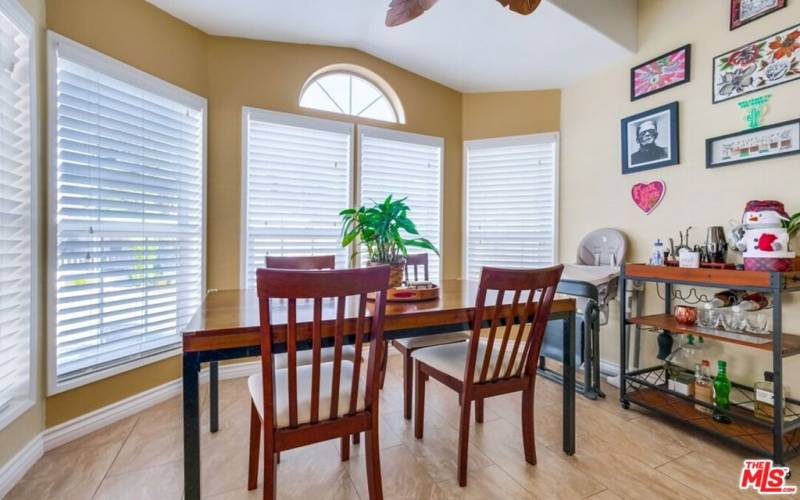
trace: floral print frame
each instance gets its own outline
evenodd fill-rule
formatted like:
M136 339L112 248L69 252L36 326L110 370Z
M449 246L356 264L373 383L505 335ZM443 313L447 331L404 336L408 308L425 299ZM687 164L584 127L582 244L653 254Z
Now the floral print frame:
M630 74L630 82L631 102L668 89L686 83L690 81L691 55L691 45L685 45L632 68Z
M744 95L800 79L800 24L799 24L715 57L713 61L712 100L714 104Z
M731 0L730 17L730 29L731 31L783 8L786 7L787 0Z

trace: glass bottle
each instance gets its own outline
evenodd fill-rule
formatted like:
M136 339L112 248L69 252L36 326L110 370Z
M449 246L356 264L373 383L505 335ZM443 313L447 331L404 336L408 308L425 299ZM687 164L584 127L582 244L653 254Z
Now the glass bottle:
M772 303L772 298L771 294L753 293L754 294L749 294L743 297L741 301L732 308L733 312L756 311L771 307Z
M692 335L688 335L687 343L680 346L665 359L665 367L671 379L679 378L682 373L693 365L692 361L692 357L695 353L694 337Z
M702 362L695 365L695 399L709 405L713 404L711 381L708 374L709 362L708 360L702 360ZM708 414L712 413L711 409L705 406L699 404L695 404L695 410Z
M657 239L654 245L649 264L651 265L660 266L665 264L664 252L663 243L660 239Z
M713 382L714 402L715 410L713 414L714 420L723 423L731 423L731 418L720 410L730 410L730 398L731 383L726 373L727 363L723 360L718 360L718 372Z
M774 385L772 372L766 371L764 374L764 381L757 382L754 387L755 396L754 409L754 413L756 417L772 422L774 415ZM783 397L785 402L786 391L784 387Z
M705 305L705 309L714 309L726 307L734 305L741 301L747 293L741 290L725 290L715 294L711 301L707 302Z

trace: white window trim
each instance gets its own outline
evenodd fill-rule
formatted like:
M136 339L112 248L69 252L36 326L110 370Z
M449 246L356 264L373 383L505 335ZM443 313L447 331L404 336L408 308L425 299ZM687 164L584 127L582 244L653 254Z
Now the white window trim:
M251 118L289 126L312 128L350 135L350 163L348 167L349 178L348 189L348 198L352 206L355 194L355 157L354 151L355 125L345 122L280 112L245 106L242 110L241 133L242 142L241 157L241 177L240 182L241 190L240 241L240 287L243 289L247 288L247 242L249 237L248 232L248 198L247 181L248 175L247 154L249 146L248 141L248 122Z
M462 155L462 191L463 195L462 200L462 259L461 278L465 280L468 276L468 229L469 225L468 212L468 153L470 147L498 147L555 142L554 165L554 236L553 250L555 263L560 261L560 170L560 132L548 132L543 133L474 140L464 141Z
M40 277L39 270L40 247L39 228L41 223L39 206L40 202L39 128L40 122L38 111L38 71L39 67L38 46L39 29L33 17L15 0L0 0L0 9L29 37L30 105L31 126L30 131L31 191L31 216L34 226L31 236L31 257L32 261L31 286L31 306L29 362L30 371L28 380L29 384L27 397L14 403L0 415L0 431L34 406L39 396L39 334L41 306L39 281Z
M440 191L439 216L439 280L444 279L444 253L443 249L444 237L444 194L445 178L444 174L445 156L445 141L443 137L439 137L364 125L358 125L358 165L356 171L355 183L357 187L355 205L360 207L363 203L361 196L361 151L362 137L364 133L382 139L413 143L435 147L439 147L441 150L439 172Z
M201 249L202 255L201 290L206 290L207 262L207 99L99 52L49 30L47 36L48 74L48 172L48 206L47 289L47 395L50 396L172 357L183 352L180 347L125 363L59 383L57 379L56 361L56 298L57 238L56 215L57 124L56 102L57 90L56 66L57 60L57 49L68 52L70 59L81 62L112 77L151 92L201 110L203 123L202 138L202 172L203 176Z
M326 66L315 71L307 78L298 95L297 101L298 105L309 86L325 75L335 73L350 73L358 77L365 79L383 93L388 100L394 111L396 118L396 123L402 125L406 123L405 112L401 101L398 94L390 84L378 74L373 71L361 66L349 63L338 63ZM385 122L382 120L367 118L347 114L343 115L357 119L369 120L377 122ZM319 112L328 113L335 115L341 115L343 114L330 111L319 110L315 108L308 108Z

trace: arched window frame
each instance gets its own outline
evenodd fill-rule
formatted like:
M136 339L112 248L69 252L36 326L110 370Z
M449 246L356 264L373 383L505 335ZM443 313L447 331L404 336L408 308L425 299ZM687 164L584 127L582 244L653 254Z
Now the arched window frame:
M309 87L322 78L334 74L345 74L354 76L363 80L375 87L388 101L395 115L395 123L402 124L406 124L405 115L403 107L398 95L390 85L381 77L376 73L364 67L347 63L340 63L326 66L317 70L309 76L300 91L298 98L298 106ZM359 116L346 113L337 113L357 117Z

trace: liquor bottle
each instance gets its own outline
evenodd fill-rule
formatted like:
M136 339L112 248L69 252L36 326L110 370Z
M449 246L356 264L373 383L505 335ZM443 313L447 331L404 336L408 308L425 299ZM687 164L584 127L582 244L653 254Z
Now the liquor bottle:
M713 397L715 409L713 413L714 420L721 423L731 423L731 418L720 410L730 410L730 397L731 383L727 376L726 369L728 364L723 360L718 360L718 372L713 382L714 397Z
M754 413L756 417L772 422L774 415L774 393L773 372L766 371L764 374L764 381L757 382L754 388L755 394ZM785 388L783 394L785 399L786 392Z
M757 311L770 307L772 303L772 298L771 294L755 293L744 295L741 301L732 308L733 312Z
M716 309L731 306L741 301L746 294L746 292L741 290L724 290L714 295L713 299L705 304L705 309Z
M702 360L702 363L695 365L695 399L709 405L713 404L711 381L708 374L709 360ZM712 410L708 407L699 404L695 404L695 409L703 413L711 414Z

